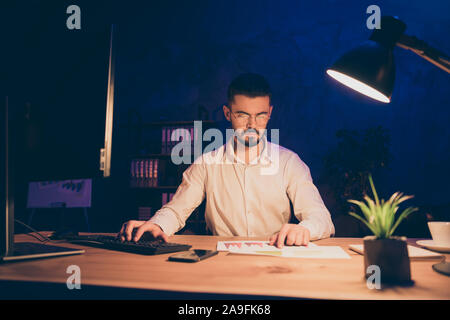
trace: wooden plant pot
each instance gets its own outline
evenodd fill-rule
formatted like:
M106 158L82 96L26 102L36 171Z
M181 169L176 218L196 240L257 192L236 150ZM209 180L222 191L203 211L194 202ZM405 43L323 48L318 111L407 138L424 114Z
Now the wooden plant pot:
M386 284L403 285L407 285L411 284L410 261L407 249L406 237L393 237L385 239L378 239L373 236L368 236L363 239L364 243L364 254L365 274L367 279L372 273L367 273L368 267L372 265L378 266L380 269L380 282Z

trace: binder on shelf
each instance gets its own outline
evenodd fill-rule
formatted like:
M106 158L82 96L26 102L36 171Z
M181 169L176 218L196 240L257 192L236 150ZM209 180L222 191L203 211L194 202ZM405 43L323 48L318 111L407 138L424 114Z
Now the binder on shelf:
M139 139L135 139L131 136L135 141L130 140L130 147L132 142L140 141L150 148L145 149L141 148L135 148L131 151L136 155L130 159L129 168L130 186L135 189L136 195L139 203L137 204L138 210L134 214L138 214L140 220L144 220L148 221L154 214L160 205L164 205L172 201L176 192L175 190L181 181L183 173L189 164L184 164L176 165L172 163L170 157L174 147L181 142L190 144L191 155L194 157L195 145L203 147L202 136L202 128L194 126L194 121L156 121L154 122L149 122L139 126L139 129L144 129L138 131ZM213 127L216 121L203 121L203 125L205 129ZM197 214L194 212L189 221L197 220ZM182 129L182 134L174 134L178 139L171 139L174 132L179 133ZM133 124L129 124L130 127L137 127Z
M139 173L138 177L139 181L139 185L142 186L142 183L144 179L143 170L144 164L144 160L140 160L138 161L139 165Z
M136 163L133 159L131 162L130 169L131 170L130 172L130 176L133 180L135 177L135 171L136 173L135 169Z
M194 128L194 126L193 125L190 129L191 137L191 154L194 155L195 149L195 142L197 139L198 132L197 134L198 128Z
M173 141L171 138L171 142L170 153L171 154L174 147L177 142L177 141L173 139ZM178 134L179 130L178 128L174 127L172 128L171 137L172 139L172 135L174 135Z
M167 203L171 201L175 193L169 193L166 192L162 193L162 206L163 206Z
M148 173L149 167L149 161L146 159L142 161L144 161L144 178L147 180L149 176L149 171Z
M194 137L198 135L198 130L194 131L194 126L192 125L190 126L184 125L178 127L170 126L162 128L161 151L162 154L170 155L175 145L182 141L187 143L190 142L191 144L191 150L194 144L193 143L196 138ZM172 134L175 133L179 137L178 140L172 139Z
M152 182L152 186L154 187L158 186L158 169L159 159L154 159L153 161L152 159L153 167L153 172L151 182Z
M165 150L164 154L170 154L171 140L171 133L172 129L171 127L167 127L166 130L166 139Z
M153 167L152 169L153 164L153 160L149 159L146 160L148 164L148 170L147 174L146 181L150 181L151 178L152 180L152 173Z
M130 165L131 169L130 170L130 186L135 187L142 188L155 187L159 186L159 182L158 177L162 175L159 173L160 164L159 159L132 159Z
M138 220L145 220L145 221L149 220L152 216L152 208L150 207L139 207L138 210Z
M166 127L162 127L162 133L161 150L161 154L165 154L167 153L166 136L166 129L167 131Z

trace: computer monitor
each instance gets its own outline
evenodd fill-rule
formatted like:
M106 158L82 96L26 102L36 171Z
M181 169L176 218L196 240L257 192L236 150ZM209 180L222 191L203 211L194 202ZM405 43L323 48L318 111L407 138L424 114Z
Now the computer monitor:
M65 103L64 109L59 109L58 103L63 95L56 95L49 93L56 100L50 103L45 97L45 89L38 97L41 106L47 105L45 115L49 117L41 138L46 143L41 143L39 149L39 159L30 159L30 163L24 163L24 157L17 145L18 137L13 137L18 119L13 113L19 114L18 108L23 101L19 102L14 98L1 97L0 106L0 129L1 133L0 154L0 220L0 261L5 261L68 254L81 253L83 250L75 250L68 248L53 247L36 243L27 244L14 242L14 232L15 216L14 207L16 199L16 216L23 213L23 200L19 196L24 195L18 193L14 197L14 191L21 187L23 192L25 182L32 181L61 180L79 178L95 177L103 170L102 178L107 178L111 176L111 152L113 125L114 83L113 26L111 26L109 44L109 59L106 118L104 136L104 145L100 152L101 156L99 161L97 150L94 158L92 146L100 140L100 126L97 121L101 118L105 119L104 109L98 108L92 110L91 105L80 99L76 100L77 95ZM77 73L73 71L72 77L67 81L80 81L86 78L85 70L89 70L90 82L84 81L89 84L80 85L79 89L90 94L87 89L97 83L97 91L101 92L102 86L98 80L103 76L104 51L107 41L100 45L95 56L90 48L89 52L90 58L88 63L83 60L81 65L84 69ZM81 41L77 35L57 30L54 35L61 40L58 46L76 47L77 41ZM28 174L24 179L23 166L33 165L32 170L28 170ZM67 58L81 59L78 51ZM98 33L94 30L92 35L98 43ZM35 59L44 59L46 55L38 54ZM73 110L67 116L62 110ZM86 136L90 139L90 144L86 146ZM90 38L83 37L83 42L89 42ZM93 73L93 66L98 66L97 71ZM77 156L84 157L81 164ZM20 167L14 157L22 163ZM59 134L61 129L66 130ZM77 119L72 119L75 114ZM75 151L77 157L73 157ZM15 96L19 95L20 89Z
M1 203L0 212L0 261L4 262L66 255L79 254L84 252L84 250L48 245L32 242L21 242L15 243L14 238L14 225L15 221L14 214L14 180L15 170L14 166L15 154L14 133L15 135L14 124L14 110L10 106L8 97L5 97L4 103L1 104L0 120L1 134L0 152L1 156L0 163L1 172L0 191L1 192L0 199Z

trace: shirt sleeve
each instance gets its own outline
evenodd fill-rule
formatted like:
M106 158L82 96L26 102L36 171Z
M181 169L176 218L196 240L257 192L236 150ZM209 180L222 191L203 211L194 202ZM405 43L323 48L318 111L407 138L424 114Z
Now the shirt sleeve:
M201 204L205 197L205 177L206 173L203 160L201 156L183 172L182 182L177 189L171 201L161 207L149 221L160 226L163 231L168 235L172 235L184 227L186 221L192 212Z
M293 205L295 215L300 222L299 225L303 226L310 231L310 239L313 240L334 236L335 230L330 214L323 201L317 188L313 183L309 168L300 158L297 154L293 154L286 163L284 179L286 183L287 193Z

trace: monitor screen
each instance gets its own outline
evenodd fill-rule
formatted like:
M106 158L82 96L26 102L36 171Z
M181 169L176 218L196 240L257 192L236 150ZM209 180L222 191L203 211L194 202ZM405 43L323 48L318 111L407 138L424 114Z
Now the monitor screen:
M16 148L15 173L15 188L16 218L26 221L29 215L26 206L30 182L51 181L61 181L71 179L93 179L102 177L103 173L100 169L100 150L105 144L105 123L108 88L108 66L110 51L110 24L93 21L86 15L84 28L77 30L68 30L55 13L58 8L47 11L42 8L42 15L25 13L22 23L15 25L14 33L4 41L12 43L12 48L7 53L7 59L14 62L6 65L7 83L0 80L9 98L10 106L16 113L14 128L17 133L13 143ZM16 41L23 37L28 41ZM41 23L44 16L46 23ZM16 225L18 230L23 227Z

